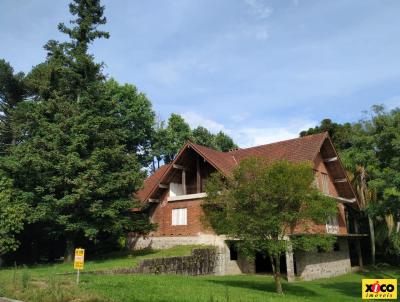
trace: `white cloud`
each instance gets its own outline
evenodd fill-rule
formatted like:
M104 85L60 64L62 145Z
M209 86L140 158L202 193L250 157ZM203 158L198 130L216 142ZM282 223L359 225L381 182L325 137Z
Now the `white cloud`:
M182 116L193 129L198 126L202 126L215 133L222 131L230 135L239 146L243 148L266 144L279 141L298 137L300 132L316 125L318 122L306 119L292 119L288 121L282 120L282 125L277 124L275 123L261 127L251 126L245 126L238 121L230 127L227 127L221 123L205 117L193 112L182 113ZM247 119L247 115L243 118Z
M220 131L228 132L228 130L221 124L217 122L210 119L204 117L194 112L187 112L180 115L186 120L186 121L190 126L191 128L195 128L199 126L202 126L206 128L213 133L216 133Z
M252 13L258 17L258 18L263 19L267 18L272 14L273 10L273 9L266 4L265 1L259 0L245 0L245 2L250 8Z
M266 127L264 128L250 127L240 128L235 131L232 131L232 135L235 142L242 148L256 146L275 142L294 138L298 137L301 131L307 129L316 125L316 123L307 122L306 124L292 126L292 125Z

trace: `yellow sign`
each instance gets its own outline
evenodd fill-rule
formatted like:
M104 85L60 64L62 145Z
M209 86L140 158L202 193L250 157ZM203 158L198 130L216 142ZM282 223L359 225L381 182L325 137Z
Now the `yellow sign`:
M84 267L84 249L78 248L76 249L75 250L74 267L74 269L82 270Z
M362 279L362 299L397 299L397 279Z

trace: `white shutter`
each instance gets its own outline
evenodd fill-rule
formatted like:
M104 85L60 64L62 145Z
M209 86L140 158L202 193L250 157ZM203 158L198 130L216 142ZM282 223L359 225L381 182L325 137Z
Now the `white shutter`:
M187 208L180 208L178 209L172 209L172 225L187 225Z
M180 212L180 225L187 225L187 208L182 208Z
M172 209L172 225L177 225L178 223L178 216L179 212L177 211L180 209Z
M330 195L328 194L330 194L329 189L329 179L328 174L324 173L322 173L322 187L323 193Z

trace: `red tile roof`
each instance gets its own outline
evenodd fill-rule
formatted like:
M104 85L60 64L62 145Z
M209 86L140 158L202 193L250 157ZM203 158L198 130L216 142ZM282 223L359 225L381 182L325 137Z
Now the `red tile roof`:
M320 149L328 134L326 132L317 134L273 143L249 148L236 150L228 153L232 154L238 162L247 157L252 156L264 157L273 160L286 160L295 162L308 161L313 161Z
M162 177L168 169L170 165L171 164L167 164L162 166L158 169L150 176L144 181L144 183L143 188L136 193L135 196L137 198L141 201L146 201L148 197L149 199L149 195L152 191L156 184L157 186Z
M248 148L235 150L228 152L222 152L211 149L207 147L189 142L185 146L180 152L177 157L180 155L185 148L192 148L218 170L225 175L229 176L235 167L242 159L253 156L264 157L271 160L288 160L294 162L313 161L318 153L328 135L326 132L318 134L287 140L269 144ZM138 192L136 196L142 201L146 201L167 172L172 164L161 166L152 176L145 180L144 188Z

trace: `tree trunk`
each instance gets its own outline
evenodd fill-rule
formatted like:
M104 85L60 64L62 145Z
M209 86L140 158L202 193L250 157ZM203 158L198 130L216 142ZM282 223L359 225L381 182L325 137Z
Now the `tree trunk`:
M277 293L279 294L283 294L281 279L280 264L280 256L279 254L275 254L274 256L275 264L275 271L274 276L276 288Z
M361 247L360 238L356 238L356 248L358 259L359 266L362 271L363 269L363 263ZM354 225L355 233L358 234L359 234L358 221L356 220L354 221Z
M371 254L371 259L372 265L375 265L376 260L376 253L375 242L375 238L374 227L372 218L368 215L369 228L370 232L370 236Z
M275 275L275 269L274 258L268 253L269 258L271 263L272 269L273 274Z
M66 242L66 247L64 255L64 262L72 262L73 260L74 254L74 250L75 246L74 245L74 241L71 239L67 239Z

